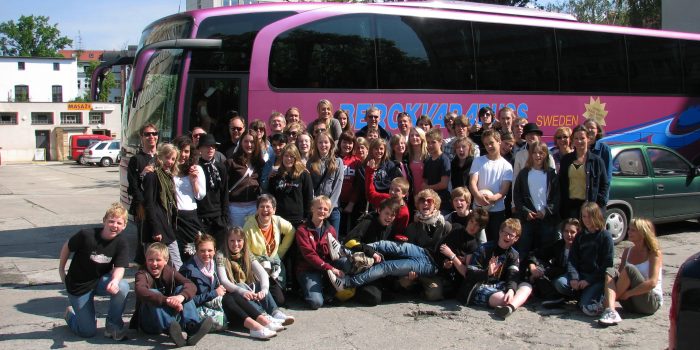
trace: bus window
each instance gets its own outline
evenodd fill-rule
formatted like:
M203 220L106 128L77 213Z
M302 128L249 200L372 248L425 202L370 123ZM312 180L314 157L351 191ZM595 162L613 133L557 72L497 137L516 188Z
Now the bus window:
M278 12L258 13L211 17L202 21L197 33L197 38L222 39L222 51L196 51L192 53L191 70L218 71L249 71L252 48L254 39L261 28L280 19L287 17L296 12Z
M228 123L234 111L240 113L244 118L245 106L242 105L243 82L241 78L200 77L192 76L192 98L189 118L188 123L183 127L187 130L191 130L196 126L202 127L207 133L213 133L217 141L224 143L229 137L228 130L229 126Z
M681 41L684 59L683 62L685 92L692 95L696 95L700 94L700 43L688 41Z
M561 91L570 92L628 92L627 78L626 57L623 35L615 34L567 30L557 30L556 34L559 45L559 59Z
M477 88L482 90L539 91L557 91L557 80L554 38L552 29L487 23L478 23L474 22L474 31L476 50L476 68Z
M379 89L430 89L471 90L475 89L474 68L471 27L469 22L404 16L376 16L377 40L377 56L379 76Z
M269 79L271 84L278 88L340 88L371 89L376 88L375 59L374 45L372 36L370 16L365 14L339 16L310 23L286 32L277 37L272 45L269 68Z
M126 109L124 115L128 115L127 128L124 133L126 144L131 145L140 145L140 138L138 132L141 126L147 123L152 123L158 126L161 143L173 139L174 118L177 114L176 105L176 98L177 84L181 68L183 50L178 49L156 51L151 57L145 72L144 82L141 89L136 96L132 93L128 94L124 105ZM133 98L137 99L134 104Z
M682 89L681 55L680 54L678 41L673 39L626 36L627 52L629 59L629 68L630 90L633 93L654 93L669 94L680 93Z

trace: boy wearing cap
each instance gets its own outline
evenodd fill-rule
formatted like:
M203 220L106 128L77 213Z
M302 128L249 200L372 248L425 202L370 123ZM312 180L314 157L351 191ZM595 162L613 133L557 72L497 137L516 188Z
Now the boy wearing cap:
M197 148L200 154L199 164L202 168L204 172L206 185L206 196L202 199L197 201L197 212L203 228L205 232L214 235L221 243L228 222L226 213L228 212L228 177L227 172L223 164L215 159L217 147L219 145L211 134L206 134L200 137L199 143Z

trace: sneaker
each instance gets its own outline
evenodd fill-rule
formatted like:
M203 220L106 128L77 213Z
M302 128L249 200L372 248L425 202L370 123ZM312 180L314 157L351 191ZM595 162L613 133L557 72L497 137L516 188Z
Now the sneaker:
M250 333L250 337L257 339L268 340L271 338L276 336L277 334L276 332L271 330L267 328L263 328L260 330L250 330L249 335Z
M581 306L582 312L588 316L598 316L602 314L603 309L601 304L597 302L593 302L593 303L586 305Z
M327 242L332 262L337 260L340 259L341 249L341 245L334 236L329 234L328 236L327 234Z
M115 339L113 340L119 341L123 340L126 336L126 329L123 327L118 327L108 322L106 324L104 333L105 337Z
M187 343L185 338L183 335L181 327L178 322L174 321L172 322L171 322L168 329L168 333L171 338L177 347L182 347L186 345Z
M605 326L609 326L616 325L622 321L622 320L619 314L616 310L610 308L606 308L601 317L598 321L599 324Z
M541 306L547 309L551 309L558 308L564 305L564 304L566 300L563 298L556 298L558 299L553 299L542 301Z
M503 306L496 306L495 309L495 313L500 317L504 319L511 315L514 311L513 307L510 305L507 305Z
M269 322L268 325L265 326L266 328L273 331L278 332L285 330L287 328L280 323L276 322L272 321L274 322Z
M273 319L279 320L280 322L283 326L287 326L292 324L295 322L295 318L293 316L287 315L282 312L278 310L272 315Z
M340 278L335 275L331 270L327 270L327 273L331 283L335 288L338 291L343 291L345 288L345 283L344 278Z
M187 345L192 346L196 345L204 336L210 332L214 323L213 319L211 317L207 317L203 320L202 320L198 326L197 330L188 334Z

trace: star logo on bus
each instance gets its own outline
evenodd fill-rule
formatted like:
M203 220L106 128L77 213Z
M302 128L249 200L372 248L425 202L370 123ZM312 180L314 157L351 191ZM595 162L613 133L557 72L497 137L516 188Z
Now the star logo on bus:
M606 124L605 119L608 113L605 109L606 103L601 103L600 97L596 98L590 97L590 103L584 105L586 110L582 115L587 119L595 121L598 125L605 126Z

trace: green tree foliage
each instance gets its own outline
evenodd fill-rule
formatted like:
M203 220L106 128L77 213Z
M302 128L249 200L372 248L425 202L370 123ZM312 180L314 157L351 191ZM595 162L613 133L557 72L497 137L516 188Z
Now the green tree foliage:
M11 20L9 21L0 23L0 54L7 56L55 57L60 57L58 50L64 49L72 44L72 40L67 37L62 36L56 24L53 25L49 24L49 17L43 16L21 16L17 22Z
M512 6L523 7L527 5L532 1L529 0L468 0L472 2L484 3L500 5Z
M111 89L116 88L117 86L114 75L111 71L106 74L101 86L99 95L97 101L92 101L89 90L85 95L76 99L75 102L107 102ZM92 61L86 69L86 73L88 86L91 86L91 78L94 71L99 66L101 62L97 61Z
M572 14L581 22L630 26L657 29L661 27L661 0L559 0L559 1L547 4L544 9L548 11L568 13Z

